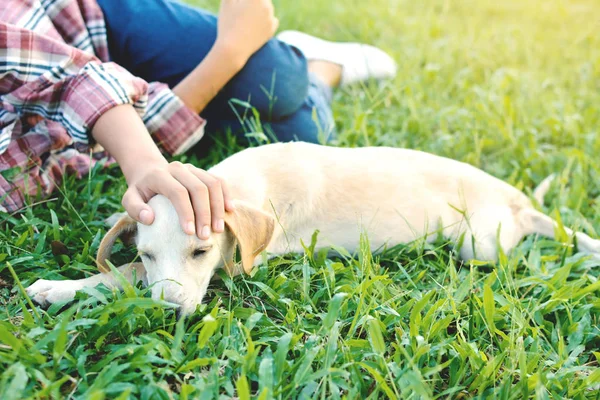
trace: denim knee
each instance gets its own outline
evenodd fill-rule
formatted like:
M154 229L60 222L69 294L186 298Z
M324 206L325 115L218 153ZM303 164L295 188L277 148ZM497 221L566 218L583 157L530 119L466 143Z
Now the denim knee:
M256 93L250 104L258 109L266 120L277 121L290 116L301 108L308 94L309 86L309 78L307 60L299 50L276 39L271 39L250 58L238 77L241 81L252 80L255 86L258 82L260 93Z
M216 16L206 11L188 6L173 0L97 0L104 14L106 23L110 58L134 74L148 81L161 81L173 87L192 71L205 57L213 45L217 32L217 21Z
M335 124L331 107L332 89L315 76L311 74L309 77L309 86L308 93L301 107L294 113L288 117L278 121L264 124L267 131L273 134L277 140L282 142L295 141L300 141L314 143L326 143L335 137Z

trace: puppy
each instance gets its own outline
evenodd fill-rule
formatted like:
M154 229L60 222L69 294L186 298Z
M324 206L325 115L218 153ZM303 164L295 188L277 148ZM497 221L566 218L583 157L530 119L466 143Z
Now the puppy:
M129 281L135 276L152 287L152 295L179 304L184 313L192 312L203 299L212 276L218 268L223 268L231 275L249 271L262 260L259 256L264 250L270 257L292 252L303 252L301 240L308 244L315 229L320 231L318 248L337 246L353 252L358 249L361 233L367 233L372 250L420 239L432 241L441 236L460 245L460 259L496 260L499 246L507 253L527 234L537 234L552 237L557 226L555 221L535 209L527 196L508 184L468 164L414 150L378 147L362 148L337 148L297 142L284 144L273 144L245 150L230 157L209 171L227 182L236 201L235 211L227 214L225 233L213 235L206 241L182 232L174 208L167 198L157 195L148 202L157 215L151 227L139 224L127 216L121 218L104 237L98 252L97 263L103 273L86 279L62 281L39 280L26 290L37 303L45 304L72 299L77 290L102 283L110 287L120 286L106 265L116 238L125 234L133 234L142 262L119 267ZM591 253L600 253L600 242L582 233L575 233L579 250ZM550 184L546 180L534 194L540 203ZM236 247L240 249L241 265L233 263Z

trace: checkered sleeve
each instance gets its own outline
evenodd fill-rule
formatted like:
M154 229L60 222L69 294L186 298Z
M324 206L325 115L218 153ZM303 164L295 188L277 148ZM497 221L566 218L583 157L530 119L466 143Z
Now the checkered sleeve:
M53 39L13 25L0 22L0 60L4 61L0 66L0 108L20 119L37 117L58 122L66 129L75 142L88 142L90 130L101 115L114 106L130 103L143 117L147 103L148 84L143 80L135 77L124 69L113 63L103 63L93 55Z
M203 136L206 121L183 104L183 102L170 90L166 84L155 82L149 83L148 98L148 105L143 120L154 140L161 150L171 155L175 155L182 154L199 141Z

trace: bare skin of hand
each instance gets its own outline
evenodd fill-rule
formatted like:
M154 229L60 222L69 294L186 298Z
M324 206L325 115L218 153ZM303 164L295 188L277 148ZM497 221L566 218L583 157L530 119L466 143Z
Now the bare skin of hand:
M178 162L169 163L162 155L152 140L141 119L131 105L122 105L112 108L99 118L92 131L93 136L117 161L126 178L129 187L122 199L123 205L130 216L141 223L149 225L154 221L154 211L146 204L155 194L162 194L170 199L177 211L182 229L190 235L197 234L200 239L207 239L212 232L223 232L225 211L232 211L233 207L226 184L218 178L199 168Z

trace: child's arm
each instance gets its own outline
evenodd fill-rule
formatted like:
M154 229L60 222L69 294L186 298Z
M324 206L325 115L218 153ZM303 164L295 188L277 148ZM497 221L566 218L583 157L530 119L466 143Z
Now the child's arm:
M189 75L173 88L173 92L191 109L199 114L233 76L241 70L251 56L271 38L277 29L279 22L275 17L272 0L222 0L218 18L218 32L216 41L211 50L204 59Z
M189 233L196 231L199 237L206 238L209 234L211 225L214 232L224 231L224 210L231 211L233 206L228 196L226 184L207 172L189 165L185 166L179 163L168 164L158 150L145 130L143 125L131 107L120 106L109 111L99 119L94 128L93 135L117 160L130 186L123 199L123 205L131 216L144 223L151 223L154 217L151 208L144 203L156 193L165 194L171 201L177 210L182 226ZM222 0L219 15L217 40L207 57L182 81L172 90L193 112L200 113L226 83L241 70L249 58L272 37L280 22L275 18L272 0ZM125 138L121 132L128 132Z
M197 233L200 238L207 239L211 231L224 232L224 209L233 210L225 183L203 170L176 162L168 163L157 148L137 113L131 105L121 105L112 108L103 114L96 122L92 130L93 137L100 144L116 159L127 181L129 187L123 198L123 205L130 216L145 224L151 224L154 219L153 210L145 203L156 194L163 194L169 198L177 210L182 228L189 234Z
M153 212L144 202L157 193L165 194L173 201L185 231L207 237L204 226L211 226L215 232L223 231L224 207L228 207L227 190L221 182L204 171L177 163L168 163L158 150L136 110L145 105L149 85L113 63L103 63L92 55L29 30L0 21L0 48L8 59L19 60L19 63L0 74L0 105L8 121L21 119L36 122L42 118L60 123L75 143L88 144L90 131L97 141L115 157L125 174L129 187L122 202L131 216L144 223L151 223L154 218ZM198 129L203 121L193 112L182 107L186 111L165 117L163 124L184 122L187 129ZM162 129L159 140L168 141L167 129ZM178 125L173 125L173 137L178 136ZM198 117L196 122L185 118ZM178 149L170 145L171 152Z

